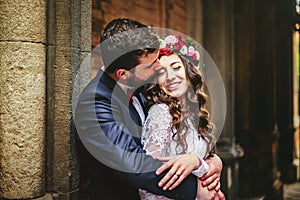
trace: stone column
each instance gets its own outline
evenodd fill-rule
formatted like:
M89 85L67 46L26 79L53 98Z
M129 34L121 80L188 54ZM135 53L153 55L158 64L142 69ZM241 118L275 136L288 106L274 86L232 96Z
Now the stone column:
M223 161L222 184L222 189L228 199L233 200L238 199L238 158L242 155L242 151L236 146L235 141L234 122L235 118L234 101L234 50L234 17L233 12L234 4L233 0L207 0L203 2L203 45L218 67L223 79L225 87L227 101L226 118L223 130L217 144L217 153Z
M44 173L45 141L45 65L46 61L45 50L46 28L46 0L26 1L21 1L17 0L5 1L0 0L0 96L0 198L9 199L22 199L38 197L44 195L45 191L44 185L45 181Z
M282 199L283 189L278 165L285 165L290 163L292 168L290 149L292 151L292 144L289 143L293 133L291 127L292 114L291 85L291 71L292 67L291 56L291 36L292 28L289 17L292 6L290 1L283 5L280 0L274 1L249 0L249 1L235 1L236 43L235 48L236 64L236 137L243 147L245 151L245 156L240 161L240 190L240 198ZM279 151L281 144L285 153ZM281 175L289 170L285 168ZM283 155L283 161L279 158Z
M76 74L80 66L81 60L91 49L91 18L92 4L91 0L48 0L48 13L47 62L47 133L46 190L52 193L53 199L79 199L79 169L76 154L74 135L72 124L72 98L74 82Z

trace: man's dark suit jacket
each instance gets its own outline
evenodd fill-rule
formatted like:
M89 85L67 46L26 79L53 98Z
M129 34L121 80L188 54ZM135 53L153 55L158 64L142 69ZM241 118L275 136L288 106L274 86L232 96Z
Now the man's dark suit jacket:
M164 195L173 199L178 199L195 200L197 189L197 180L195 176L191 175L186 178L180 186L170 191L163 191L157 184L164 174L157 176L155 171L162 163L145 154L140 141L141 127L141 121L137 112L134 107L130 105L128 97L115 81L105 73L100 70L96 77L90 82L80 95L75 113L75 127L80 140L78 140L78 149L82 181L86 180L88 184L86 195L89 199L106 200L132 200L139 199L138 192L138 188L142 188L159 195Z

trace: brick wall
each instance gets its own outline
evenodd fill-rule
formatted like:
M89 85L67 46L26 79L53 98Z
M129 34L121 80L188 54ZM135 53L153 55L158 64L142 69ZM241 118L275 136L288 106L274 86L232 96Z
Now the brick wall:
M180 32L187 34L188 28L188 17L187 8L188 10L187 0L138 0L126 0L128 1L120 0L93 0L92 21L92 47L97 46L100 42L100 35L101 31L108 22L115 18L130 18L141 22L145 24L150 25L157 27L161 27L173 29ZM98 69L97 65L93 65L92 73L94 76Z

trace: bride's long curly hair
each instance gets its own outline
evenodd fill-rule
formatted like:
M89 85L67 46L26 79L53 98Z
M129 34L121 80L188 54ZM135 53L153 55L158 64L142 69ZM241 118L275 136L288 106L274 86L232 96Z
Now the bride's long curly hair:
M187 147L186 137L188 133L189 127L187 120L189 118L197 129L200 136L205 137L209 140L208 151L210 151L214 145L214 141L213 130L214 127L209 118L209 113L204 107L207 100L207 96L202 89L204 82L200 73L190 62L178 55L182 61L184 66L187 79L189 85L188 89L186 93L186 105L176 98L174 98L164 92L157 83L152 83L148 85L145 91L145 96L149 102L150 106L157 103L164 103L168 105L170 114L172 115L172 119L173 135L172 139L177 142L177 151L179 146L182 153L186 153Z

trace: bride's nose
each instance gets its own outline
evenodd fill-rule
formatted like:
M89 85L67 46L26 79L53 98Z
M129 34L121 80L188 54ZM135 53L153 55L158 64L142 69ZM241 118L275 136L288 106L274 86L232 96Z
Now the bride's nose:
M168 69L166 73L167 73L167 78L166 76L167 81L171 81L175 79L176 76L174 70L170 69Z

